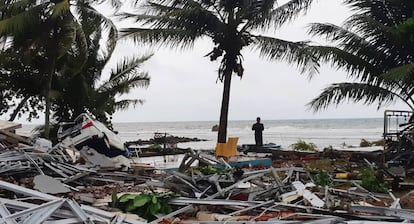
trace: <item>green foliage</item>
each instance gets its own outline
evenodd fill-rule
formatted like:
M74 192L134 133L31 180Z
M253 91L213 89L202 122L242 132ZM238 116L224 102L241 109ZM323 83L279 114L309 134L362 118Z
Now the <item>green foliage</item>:
M345 0L345 4L352 9L354 14L347 19L342 27L332 24L323 24L317 23L310 26L309 33L326 38L330 43L326 46L315 46L313 51L319 60L330 64L335 68L345 70L349 78L353 79L353 82L334 83L326 88L307 105L315 111L327 108L331 105L339 105L345 102L358 102L368 105L376 104L378 109L399 100L405 103L414 111L414 99L413 95L414 81L414 52L410 49L414 49L414 19L413 15L414 7L413 1L396 0L371 1L367 0Z
M321 170L317 170L315 176L314 174L314 178L315 184L322 186L329 186L332 182L332 181L329 175L326 171Z
M149 145L148 149L156 151L162 150L164 148L160 145L158 144L154 144L150 146Z
M160 193L150 192L152 193L130 194L125 194L118 198L112 194L112 201L111 205L115 206L125 212L128 212L136 214L143 218L144 218L150 221L156 219L156 214L168 214L173 211L172 207L168 204L168 200L178 196L175 194L170 192L168 193Z
M331 145L328 146L323 148L324 152L326 149L326 151L330 151L334 150L333 146Z
M332 145L327 146L329 147L324 147L323 150L323 152L330 152L334 151L334 149Z
M316 152L317 150L317 148L315 144L313 143L308 143L304 141L299 139L296 143L292 144L291 147L295 150L299 151L303 151Z
M385 143L383 139L376 141L371 141L373 142L368 141L365 139L361 139L360 146L360 147L364 147L379 146L384 146Z
M361 186L372 192L385 193L388 191L388 184L384 180L380 179L377 178L375 170L371 168L366 168L361 171Z
M110 59L118 39L118 32L112 21L96 10L94 6L109 2L119 2L111 5L118 10L120 6L119 0L89 1L75 1L70 3L66 1L33 1L17 0L15 1L4 1L2 5L2 15L0 19L0 42L4 47L0 52L0 100L0 115L11 113L10 120L27 115L29 120L33 118L38 118L40 112L45 110L45 99L51 103L51 118L57 122L64 121L69 121L81 113L86 112L94 114L97 119L110 126L111 116L114 112L143 103L141 99L118 99L121 95L129 93L132 89L149 86L149 76L144 72L139 71L140 66L152 56L148 55L140 57L131 57L122 59L115 68L110 71L109 80L100 80L105 66ZM106 44L101 44L104 39Z
M200 166L202 167L198 167L198 171L199 169L204 175L217 174L226 174L232 171L232 169L219 167L213 166Z
M361 139L360 146L361 147L368 147L372 146L372 143L368 141L365 139Z

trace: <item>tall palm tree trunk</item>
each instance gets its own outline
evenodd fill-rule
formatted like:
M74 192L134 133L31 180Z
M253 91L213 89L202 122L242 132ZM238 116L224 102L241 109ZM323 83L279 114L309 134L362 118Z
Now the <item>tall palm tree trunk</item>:
M47 81L45 97L45 119L44 132L44 136L45 138L49 138L50 133L51 101L51 94L53 78L54 77L56 68L55 68L58 55L57 49L58 47L58 31L56 27L53 29L53 33L49 41L48 48L49 60L49 64L50 68Z
M228 68L224 71L224 84L222 100L220 116L219 128L218 133L218 143L226 143L227 141L227 133L228 115L229 107L230 91L232 74L232 70Z
M45 138L49 138L50 132L50 124L51 104L51 96L52 82L55 71L55 67L56 59L54 55L52 54L50 66L51 70L48 77L45 96L45 119L44 132L44 136Z

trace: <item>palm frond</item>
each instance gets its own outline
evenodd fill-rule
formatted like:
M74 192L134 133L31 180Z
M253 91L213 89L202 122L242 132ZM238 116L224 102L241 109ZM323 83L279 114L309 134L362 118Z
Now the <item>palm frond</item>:
M88 3L99 4L97 5L103 4L109 2L110 5L116 10L118 10L123 4L123 2L119 0L108 0L110 1L106 0L88 0Z
M70 7L69 1L64 0L62 1L61 1L51 7L52 11L51 19L56 19L62 16L63 15L67 14L68 11L69 13Z
M75 30L75 38L69 45L70 47L66 53L66 58L60 72L67 75L72 76L79 74L83 69L88 60L89 50L86 37L83 31L81 25L76 22L72 22Z
M414 5L412 1L404 1L404 4L401 4L401 1L367 0L345 0L344 3L348 5L354 11L360 14L364 14L378 21L387 26L394 26L398 24L407 18L412 16L412 9Z
M402 84L408 84L413 85L414 83L414 64L407 64L389 70L385 73L381 75L381 78L388 81L400 82Z
M244 1L243 7L242 5L240 14L238 15L242 18L240 19L248 22L243 26L243 30L253 30L266 29L271 27L272 23L271 16L272 18L272 13L277 4L277 0L253 0L251 1Z
M112 95L128 93L132 89L138 87L146 87L149 85L150 79L147 73L140 72L139 69L142 63L148 60L152 55L145 55L147 56L133 58L129 59L128 58L123 60L118 64L116 68L111 71L110 79L103 83L98 89L98 91L104 93Z
M18 10L22 8L27 7L33 1L29 0L23 0L19 1L9 0L2 0L4 1L0 1L0 10L4 12L4 10L11 10L15 11L16 9Z
M395 32L395 27L390 27L383 24L379 21L375 20L367 15L354 15L347 21L347 25L355 30L355 32L361 33L362 37L371 43L373 49L380 53L379 55L375 55L375 57L382 56L383 60L378 63L384 64L396 61L400 63L407 63L407 56L411 53L404 50L401 45L401 41L398 37Z
M194 1L191 5L193 7L173 7L159 3L149 2L146 6L146 12L143 14L134 15L126 13L119 14L119 18L127 18L132 19L136 22L140 23L144 27L149 27L153 29L166 29L189 30L200 35L211 33L218 30L218 27L223 23L217 15ZM189 0L186 0L185 3L193 2Z
M356 14L347 19L347 20L344 25L344 26L349 29L353 29L355 33L356 32L361 33L363 38L370 40L378 38L390 38L392 35L392 27L387 26L380 22L365 14Z
M76 38L76 42L77 48L78 50L76 55L78 59L79 60L83 60L83 63L81 63L80 62L79 67L83 67L88 57L88 45L86 36L80 24L76 22L75 21Z
M383 44L385 42L382 40L380 41L369 39L354 32L348 29L344 28L331 24L325 24L313 23L310 27L308 32L314 35L323 36L329 41L336 44L337 47L347 52L352 54L357 55L363 60L370 63L374 66L378 66L380 67L389 63L396 58L389 57L389 47Z
M194 43L196 39L200 37L200 36L190 30L165 29L156 29L134 28L120 29L123 38L130 39L137 43L145 43L157 46L168 46L172 48L178 48L178 47L183 49L188 48L192 48Z
M314 36L322 36L326 39L331 42L337 43L337 46L346 51L351 53L360 54L376 54L381 52L372 52L372 44L368 41L356 33L349 30L345 28L332 24L328 23L324 24L320 23L311 23L308 27L308 33ZM368 50L370 52L364 52Z
M319 64L316 57L314 56L314 52L312 52L312 48L308 47L308 42L293 42L270 37L262 36L254 36L252 45L254 46L254 50L258 50L261 56L273 60L284 60L290 63L295 63L300 69L302 73L308 72L310 76L317 73L319 68Z
M320 62L330 63L337 69L342 69L346 71L348 76L361 79L361 81L368 82L374 82L378 81L378 76L384 72L371 64L373 63L361 59L358 55L356 55L348 52L339 48L328 46L311 46L311 52L313 52L314 56L320 60Z
M22 33L22 32L31 27L35 27L40 23L39 19L35 19L33 18L38 18L41 14L41 12L45 9L46 5L41 4L27 10L18 13L7 17L0 20L0 35L6 35Z
M125 76L116 80L111 80L107 82L106 82L101 86L98 89L100 92L111 96L120 95L128 93L133 89L139 87L145 87L149 86L150 78L147 73L140 72L142 73L135 73L131 75Z
M112 20L105 16L90 5L88 4L82 4L78 6L78 12L81 16L82 24L94 22L93 23L97 24L94 24L91 26L96 26L98 23L107 34L108 39L106 43L106 45L107 49L104 51L111 52L112 52L115 47L116 43L118 39L118 30L116 26ZM92 27L93 30L96 31L95 27Z
M314 111L318 111L323 109L327 109L331 105L335 105L337 106L347 101L350 102L360 102L367 105L370 105L377 102L377 110L384 106L390 105L399 95L381 86L369 84L370 83L343 83L336 83L332 84L321 92L320 95L307 104L308 107ZM408 105L411 107L410 103L405 100L402 100Z
M249 21L247 26L253 29L258 29L265 30L271 27L277 28L288 22L289 22L296 18L300 15L306 13L310 6L313 0L289 0L289 1L275 8L276 4L276 1L262 1L257 1L262 5L256 13L249 18ZM268 10L271 9L271 11Z
M76 22L72 20L69 16L66 16L61 27L61 31L58 35L57 47L56 52L57 50L57 57L58 59L62 57L71 49L73 44L75 43L77 30L76 26Z
M115 80L132 73L136 73L137 71L144 62L150 59L153 55L151 53L150 55L146 55L142 57L138 57L127 59L129 58L126 58L119 63L118 64L116 68L111 70L110 79L111 80Z
M135 107L135 106L139 104L142 105L144 102L144 100L138 99L123 99L125 100L116 101L114 105L115 110L126 110L131 106Z

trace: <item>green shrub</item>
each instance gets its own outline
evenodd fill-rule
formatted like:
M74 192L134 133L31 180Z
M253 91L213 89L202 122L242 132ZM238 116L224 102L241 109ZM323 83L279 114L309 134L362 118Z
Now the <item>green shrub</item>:
M316 184L322 186L329 186L331 183L332 182L330 177L328 173L324 171L318 170L314 176L315 185Z
M302 140L298 140L297 142L291 145L291 146L294 150L301 151L305 151L316 152L317 150L317 148L315 144L313 143L308 143Z
M213 166L200 166L202 167L198 167L198 170L205 175L218 174L226 174L233 170L232 169L226 168L217 167Z
M151 221L156 219L156 214L168 214L173 211L172 207L168 204L168 200L172 198L179 196L171 192L165 193L160 193L150 192L152 193L130 194L125 194L118 198L113 194L112 199L111 206L118 208L125 212L128 212L136 214L143 218L147 219L147 220Z
M361 186L372 192L382 193L386 193L388 190L388 184L384 180L380 179L377 178L375 174L376 174L374 169L372 168L366 168L361 171Z
M372 143L368 141L365 139L361 139L360 146L361 147L368 147L372 146Z
M375 141L370 142L365 139L361 139L360 146L361 147L379 146L383 146L385 145L385 141L382 139Z
M150 146L149 145L148 149L156 151L163 149L164 148L160 145L158 144L154 144Z
M331 152L335 150L332 145L327 146L329 147L324 147L323 150L323 152Z

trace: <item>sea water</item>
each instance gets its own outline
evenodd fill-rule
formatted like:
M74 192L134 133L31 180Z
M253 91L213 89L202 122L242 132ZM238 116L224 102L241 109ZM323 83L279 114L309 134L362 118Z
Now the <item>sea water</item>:
M263 132L263 142L279 144L284 148L288 148L299 140L315 144L320 149L331 146L338 149L350 146L358 146L363 138L368 141L376 141L382 139L383 129L383 118L362 118L360 119L309 119L287 120L261 120L265 128ZM217 139L217 132L212 132L212 127L219 123L212 121L192 121L190 122L150 122L128 123L114 123L114 129L118 131L120 136L124 141L147 140L154 137L154 133L164 133L175 136L182 137L197 138L207 140L198 142L179 143L178 147L183 148L204 149L209 150L215 147ZM251 129L254 121L228 121L227 137L239 137L238 144L254 144L254 133Z
M265 128L263 132L263 142L279 144L284 148L288 148L299 140L302 140L308 143L314 143L320 149L331 146L338 149L347 146L358 146L362 139L370 141L376 141L382 138L383 130L383 118L362 118L360 119L308 119L286 120L261 120ZM217 132L212 132L212 127L219 123L215 121L192 121L188 122L142 122L120 123L114 123L114 127L123 141L148 140L154 137L154 133L165 133L172 136L195 138L206 140L197 142L179 143L178 147L182 148L203 149L207 150L214 149L217 141ZM238 145L247 144L254 144L254 133L251 129L255 120L249 121L228 121L227 137L239 137ZM35 125L23 125L22 129L18 129L18 133L28 135Z

